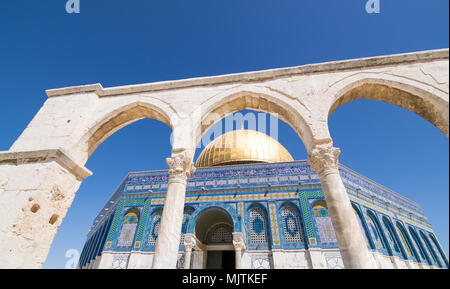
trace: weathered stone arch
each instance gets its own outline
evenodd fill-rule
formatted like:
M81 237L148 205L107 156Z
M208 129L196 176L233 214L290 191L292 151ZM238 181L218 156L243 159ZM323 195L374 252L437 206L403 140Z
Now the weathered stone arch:
M169 111L153 99L145 100L135 100L118 106L108 107L108 110L103 111L94 118L87 127L76 146L73 155L81 153L80 159L84 163L97 148L99 145L116 132L122 128L141 119L147 118L157 120L173 128L172 121L169 116L174 112Z
M198 143L205 132L221 119L233 113L241 110L248 109L264 112L270 114L274 114L279 118L291 126L303 142L308 151L314 145L315 139L312 128L305 117L310 119L310 115L303 116L301 112L304 110L293 100L296 98L281 93L259 88L257 89L247 88L216 95L205 102L200 108L201 116L199 122L194 125L195 133L195 142ZM208 121L209 114L215 114L220 118L213 121Z
M449 93L438 86L407 78L388 74L372 73L361 73L348 78L336 84L332 87L328 93L331 101L328 116L332 114L338 107L357 99L369 99L378 100L402 107L422 117L427 120L449 137Z
M179 245L178 235L182 224L184 200L187 178L195 169L192 162L193 152L204 131L213 124L202 126L202 122L209 113L217 113L220 117L244 109L252 109L274 114L291 126L301 138L308 152L308 162L319 175L335 230L345 268L371 268L362 234L352 229L359 227L338 170L339 149L333 147L327 124L328 116L339 106L358 98L376 99L404 107L427 119L448 136L449 132L448 63L448 49L342 61L236 74L106 88L98 84L47 90L49 97L21 135L8 150L0 153L0 268L38 268L43 264L57 229L66 213L82 180L92 174L84 166L89 156L100 143L119 129L133 122L146 117L159 120L172 127L172 150L167 159L170 175L162 219L166 221L159 233L153 268L175 268Z

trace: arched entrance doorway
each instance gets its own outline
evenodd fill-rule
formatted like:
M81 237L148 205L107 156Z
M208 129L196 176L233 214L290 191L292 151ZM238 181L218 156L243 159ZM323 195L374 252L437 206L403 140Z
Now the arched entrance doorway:
M195 234L198 240L205 245L206 262L205 267L207 269L233 269L236 267L235 260L235 255L233 243L233 223L229 215L223 210L219 208L211 208L200 215L195 224Z

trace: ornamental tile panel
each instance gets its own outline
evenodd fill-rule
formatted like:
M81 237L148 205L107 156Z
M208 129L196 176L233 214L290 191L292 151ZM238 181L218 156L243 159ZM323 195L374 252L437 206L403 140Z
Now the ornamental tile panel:
M315 200L324 199L317 174L305 162L297 161L292 163L270 164L258 164L198 169L189 179L185 202L193 207L217 204L226 204L235 210L242 220L232 220L241 227L241 222L249 244L247 250L266 250L270 248L293 249L302 249L306 241L309 247L338 248L328 216L315 216L311 206ZM153 172L131 173L121 184L103 210L105 212L110 209L115 212L105 244L105 249L112 251L120 251L122 246L136 250L153 251L155 246L160 217L151 215L151 206L163 206L168 177L165 171ZM425 220L421 221L421 210L416 214L410 212L418 207L418 205L358 174L342 166L340 170L345 185L349 191L349 196L352 201L372 210L411 224L418 228L431 232L431 227ZM123 211L132 206L142 206L141 222L135 229L134 243L127 238L125 232L121 235L119 230L122 226ZM265 206L267 215L263 218L249 212L248 208L257 202ZM287 200L299 206L297 220L294 212L283 208ZM397 205L406 207L403 213L395 210ZM388 230L381 224L382 233L389 237ZM184 250L183 243L184 234L182 230L180 250ZM184 215L183 226L191 226L188 221ZM90 237L99 227L94 225ZM429 248L425 247L424 251L431 256ZM388 245L394 247L393 243L387 240ZM431 247L438 251L432 242ZM101 216L95 220L102 220ZM413 241L411 246L416 247ZM104 216L112 215L103 213Z

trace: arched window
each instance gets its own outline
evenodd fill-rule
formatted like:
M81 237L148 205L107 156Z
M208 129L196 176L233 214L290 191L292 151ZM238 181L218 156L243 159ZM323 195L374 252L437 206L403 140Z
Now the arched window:
M385 216L383 218L383 222L385 230L386 235L391 248L393 248L393 250L392 254L399 256L402 256L403 258L407 258L405 254L403 254L403 248L402 248L399 240L393 228L393 226L390 220Z
M331 220L328 214L328 210L326 202L323 200L315 201L312 207L313 216L318 234L320 244L326 246L337 246L337 241L334 230L332 225Z
M362 220L362 216L360 212L355 206L353 203L352 206L353 208L359 224L364 236L366 244L368 247L373 249L373 246L369 240L370 240L370 236L368 235L368 231Z
M153 246L151 245L156 245L156 241L158 236L161 220L162 210L160 209L158 209L152 214L150 230L148 236L148 245Z
M249 240L251 245L256 245L256 247L262 246L263 247L268 246L269 242L269 239L267 227L267 220L264 208L258 205L253 205L249 210L249 231L250 236Z
M420 262L420 259L416 252L414 247L406 231L402 225L398 222L396 228L397 226L398 235L399 235L405 249L406 254L408 258L410 257L414 257L414 259L418 262Z
M228 224L217 224L208 232L207 237L207 244L227 244L232 243L233 239L232 232L232 227Z
M133 208L129 210L128 210L123 219L122 225L118 239L117 244L117 248L131 248L132 245L134 240L135 235L139 221L140 216L140 212L137 208Z
M187 231L187 228L189 223L190 217L195 210L195 209L191 207L187 207L184 209L183 218L182 229L180 241L180 244L184 244L184 238Z
M375 216L370 210L367 214L368 218L367 221L375 244L376 249L388 250L380 227L378 222Z
M414 240L415 243L419 250L422 260L427 261L430 265L431 263L431 261L423 245L414 229L410 226L409 227L409 231Z
M281 209L281 215L283 224L282 226L283 230L284 242L288 244L294 244L302 246L304 244L302 223L297 209L291 204L285 204Z
M423 231L420 231L420 235L422 239L426 245L435 264L437 264L439 267L443 267L440 259L439 258L435 249L430 241Z
M432 242L436 248L440 255L441 259L447 267L448 269L449 265L447 258L436 239L433 234L430 233L428 234Z

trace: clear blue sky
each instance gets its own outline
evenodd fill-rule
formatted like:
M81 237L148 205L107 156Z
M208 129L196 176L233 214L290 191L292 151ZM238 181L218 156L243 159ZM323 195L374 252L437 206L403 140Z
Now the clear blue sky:
M81 14L65 13L65 0L27 1L0 1L0 150L7 150L31 120L46 99L45 89L101 82L104 87L274 68L329 61L449 47L449 1L381 0L381 15L367 14L364 8L366 0L310 0L306 1L244 0L156 0L152 1L130 0L81 0ZM340 107L330 117L330 130L336 146L342 148L341 163L421 204L448 254L449 233L449 139L425 120L404 109L380 102L358 100ZM45 268L63 268L67 260L65 253L70 248L81 250L88 230L95 215L128 172L167 168L164 159L170 152L170 128L154 120L141 120L121 130L104 142L85 165L95 174L84 181L53 243ZM280 123L279 140L297 160L307 158L304 146L289 126Z

